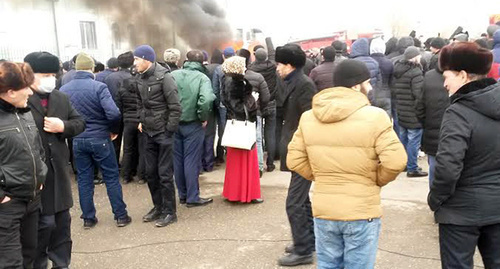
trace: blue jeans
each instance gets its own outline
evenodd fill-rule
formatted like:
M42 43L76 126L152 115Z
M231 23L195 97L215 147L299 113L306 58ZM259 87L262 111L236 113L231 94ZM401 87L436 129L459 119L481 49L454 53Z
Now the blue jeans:
M413 172L417 171L418 167L418 153L420 148L422 135L423 133L423 129L407 129L401 126L400 127L400 137L401 141L404 146L408 156L407 169L408 172Z
M205 134L201 122L193 122L195 123L184 124L180 124L174 140L174 174L180 200L181 199L186 199L187 203L196 203L199 199L199 182L200 164L202 159L203 145Z
M81 209L82 211L81 219L96 219L96 211L93 199L94 193L94 162L98 165L103 177L106 187L108 196L115 219L121 218L127 216L126 205L123 200L122 188L119 182L119 171L113 144L110 138L73 138L73 145L74 159L76 163L77 173L77 179Z
M431 155L428 155L429 173L429 186L431 186L434 179L435 173L436 157Z
M381 224L380 219L349 221L334 221L315 218L314 224L316 239L317 263L317 269L324 269L344 268L355 269L367 269L374 268L378 244L379 235Z
M257 123L256 121L257 126L256 142L257 144L258 154L259 170L262 171L264 170L264 159L263 144L262 125L262 118L261 116L257 116Z

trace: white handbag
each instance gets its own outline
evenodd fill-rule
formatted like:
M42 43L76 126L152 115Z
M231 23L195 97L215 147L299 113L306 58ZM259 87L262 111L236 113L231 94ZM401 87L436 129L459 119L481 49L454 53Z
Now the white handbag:
M246 106L244 106L245 113L246 117L246 121L232 120L227 120L222 139L221 144L222 146L227 147L248 150L252 149L256 142L256 122L250 122Z

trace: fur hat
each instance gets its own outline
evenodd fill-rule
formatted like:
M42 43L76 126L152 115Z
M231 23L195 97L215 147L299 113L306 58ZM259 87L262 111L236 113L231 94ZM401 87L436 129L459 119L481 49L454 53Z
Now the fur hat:
M165 50L164 55L164 59L166 63L176 63L180 60L181 56L181 52L177 49L173 48L168 48L170 49Z
M85 53L81 52L83 53L78 54L77 59L76 57L75 69L78 70L93 70L95 65L94 59Z
M344 48L344 44L343 42L339 40L336 40L332 42L331 46L335 48L336 52L340 53L342 52Z
M363 82L370 79L370 73L365 63L358 60L346 59L339 63L335 69L333 76L333 82L335 87L345 87L350 88Z
M24 62L29 63L34 73L58 73L60 69L60 65L58 57L51 54L47 52L34 52L29 54L24 58Z
M299 45L291 43L276 48L276 53L275 58L276 62L284 64L289 64L293 66L293 67L300 68L304 66L306 61L306 57L305 53L301 48Z
M225 60L223 64L222 65L222 71L226 74L233 74L244 75L246 70L246 59L243 57L238 56L234 56Z
M439 61L440 69L444 71L448 70L455 71L464 71L470 74L484 75L489 73L492 64L493 58L491 51L480 47L477 43L471 42L458 42L444 47L441 51Z

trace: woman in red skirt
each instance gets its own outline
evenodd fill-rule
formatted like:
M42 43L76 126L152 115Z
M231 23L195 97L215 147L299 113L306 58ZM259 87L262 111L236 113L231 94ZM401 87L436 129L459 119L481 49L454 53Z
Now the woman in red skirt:
M254 203L259 203L263 201L261 197L259 167L256 145L250 150L245 150L227 147L227 159L223 195L228 200L233 202ZM243 77L246 70L245 62L245 58L237 56L233 56L224 62L222 68L225 74L222 85L222 101L227 109L227 118L236 120L256 122L256 118L258 107L257 101L258 96L252 96L252 87L248 80ZM245 106L248 113L248 119L245 111Z

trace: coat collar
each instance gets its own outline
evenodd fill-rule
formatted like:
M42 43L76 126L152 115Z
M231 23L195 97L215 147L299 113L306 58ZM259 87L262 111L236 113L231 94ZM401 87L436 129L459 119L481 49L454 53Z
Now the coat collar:
M29 107L23 108L17 108L11 104L4 100L0 98L0 110L2 110L9 113L25 113L30 111L30 109Z

